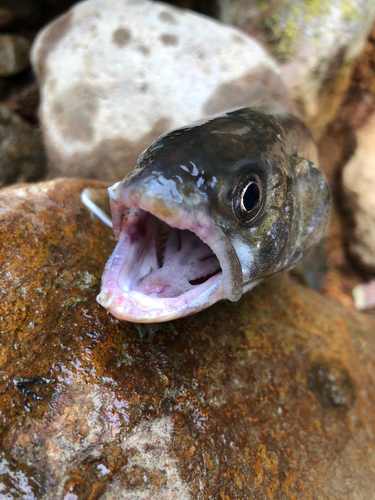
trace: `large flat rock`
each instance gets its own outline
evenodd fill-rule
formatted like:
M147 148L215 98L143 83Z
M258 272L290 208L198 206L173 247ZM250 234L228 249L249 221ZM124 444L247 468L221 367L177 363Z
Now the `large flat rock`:
M7 188L0 192L0 492L5 498L72 499L207 499L216 498L281 499L372 499L374 482L375 438L375 323L373 318L340 307L337 303L297 284L284 275L252 290L238 303L222 302L195 316L165 324L141 326L116 320L95 302L103 267L115 243L110 230L97 221L80 203L80 191L92 181L59 179L51 182Z

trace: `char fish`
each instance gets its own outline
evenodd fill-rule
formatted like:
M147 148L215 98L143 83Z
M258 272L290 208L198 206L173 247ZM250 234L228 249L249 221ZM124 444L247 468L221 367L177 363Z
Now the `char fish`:
M285 112L273 112L263 108L244 108L201 120L163 135L141 154L134 171L109 189L113 228L118 243L104 271L98 302L117 318L137 322L160 322L195 313L222 299L239 300L242 294L264 280L295 265L324 236L330 217L330 190L322 173L318 168L317 151L308 129L295 117Z

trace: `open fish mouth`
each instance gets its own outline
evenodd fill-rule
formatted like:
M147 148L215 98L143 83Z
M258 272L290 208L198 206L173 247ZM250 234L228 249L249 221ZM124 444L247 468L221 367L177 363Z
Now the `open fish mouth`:
M176 227L139 206L127 207L119 203L113 203L112 208L115 233L118 239L117 245L107 264L103 275L101 292L97 298L98 302L117 318L138 322L160 322L195 313L226 297L237 300L242 293L242 271L239 282L233 287L233 247L218 228L208 228L202 223L196 223L197 231L192 230L193 222L187 227L182 227L181 218ZM238 289L238 284L240 289L239 297L232 289ZM237 266L237 279L239 262L236 256ZM225 247L229 247L229 254L225 251Z

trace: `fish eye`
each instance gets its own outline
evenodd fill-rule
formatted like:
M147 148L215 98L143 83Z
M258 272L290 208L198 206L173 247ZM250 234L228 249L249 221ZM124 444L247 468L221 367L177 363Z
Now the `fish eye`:
M241 180L235 190L232 203L233 211L239 222L244 223L248 223L254 221L263 206L263 187L262 182L258 175L254 174L246 174Z
M243 209L247 212L251 212L257 205L259 200L260 193L259 188L257 184L253 182L250 182L247 186L243 192L242 197L242 205Z

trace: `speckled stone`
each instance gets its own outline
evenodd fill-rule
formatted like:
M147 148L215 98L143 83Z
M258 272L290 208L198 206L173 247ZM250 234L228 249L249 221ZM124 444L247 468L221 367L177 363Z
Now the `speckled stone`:
M168 323L142 326L116 320L96 303L102 269L115 244L111 231L96 220L79 201L82 187L100 185L89 181L63 179L44 183L9 187L0 192L0 477L0 496L17 491L26 498L51 499L221 499L287 500L292 499L367 500L373 496L375 449L375 320L339 304L293 282L285 275L255 288L235 304L224 301L194 316Z
M336 114L349 84L354 62L363 49L375 18L375 2L371 0L319 0L315 1L293 0L278 2L267 0L217 0L219 17L222 21L237 26L261 41L267 47L280 63L283 77L292 96L298 106L302 118L306 121L316 138L321 137L326 127Z
M44 29L39 35L33 47L32 61L41 87L40 117L52 174L95 178L113 182L121 180L135 166L138 156L157 137L166 131L221 111L248 105L275 104L293 108L275 62L257 42L240 31L203 16L156 2L125 0L117 3L107 0L93 0L80 3Z

